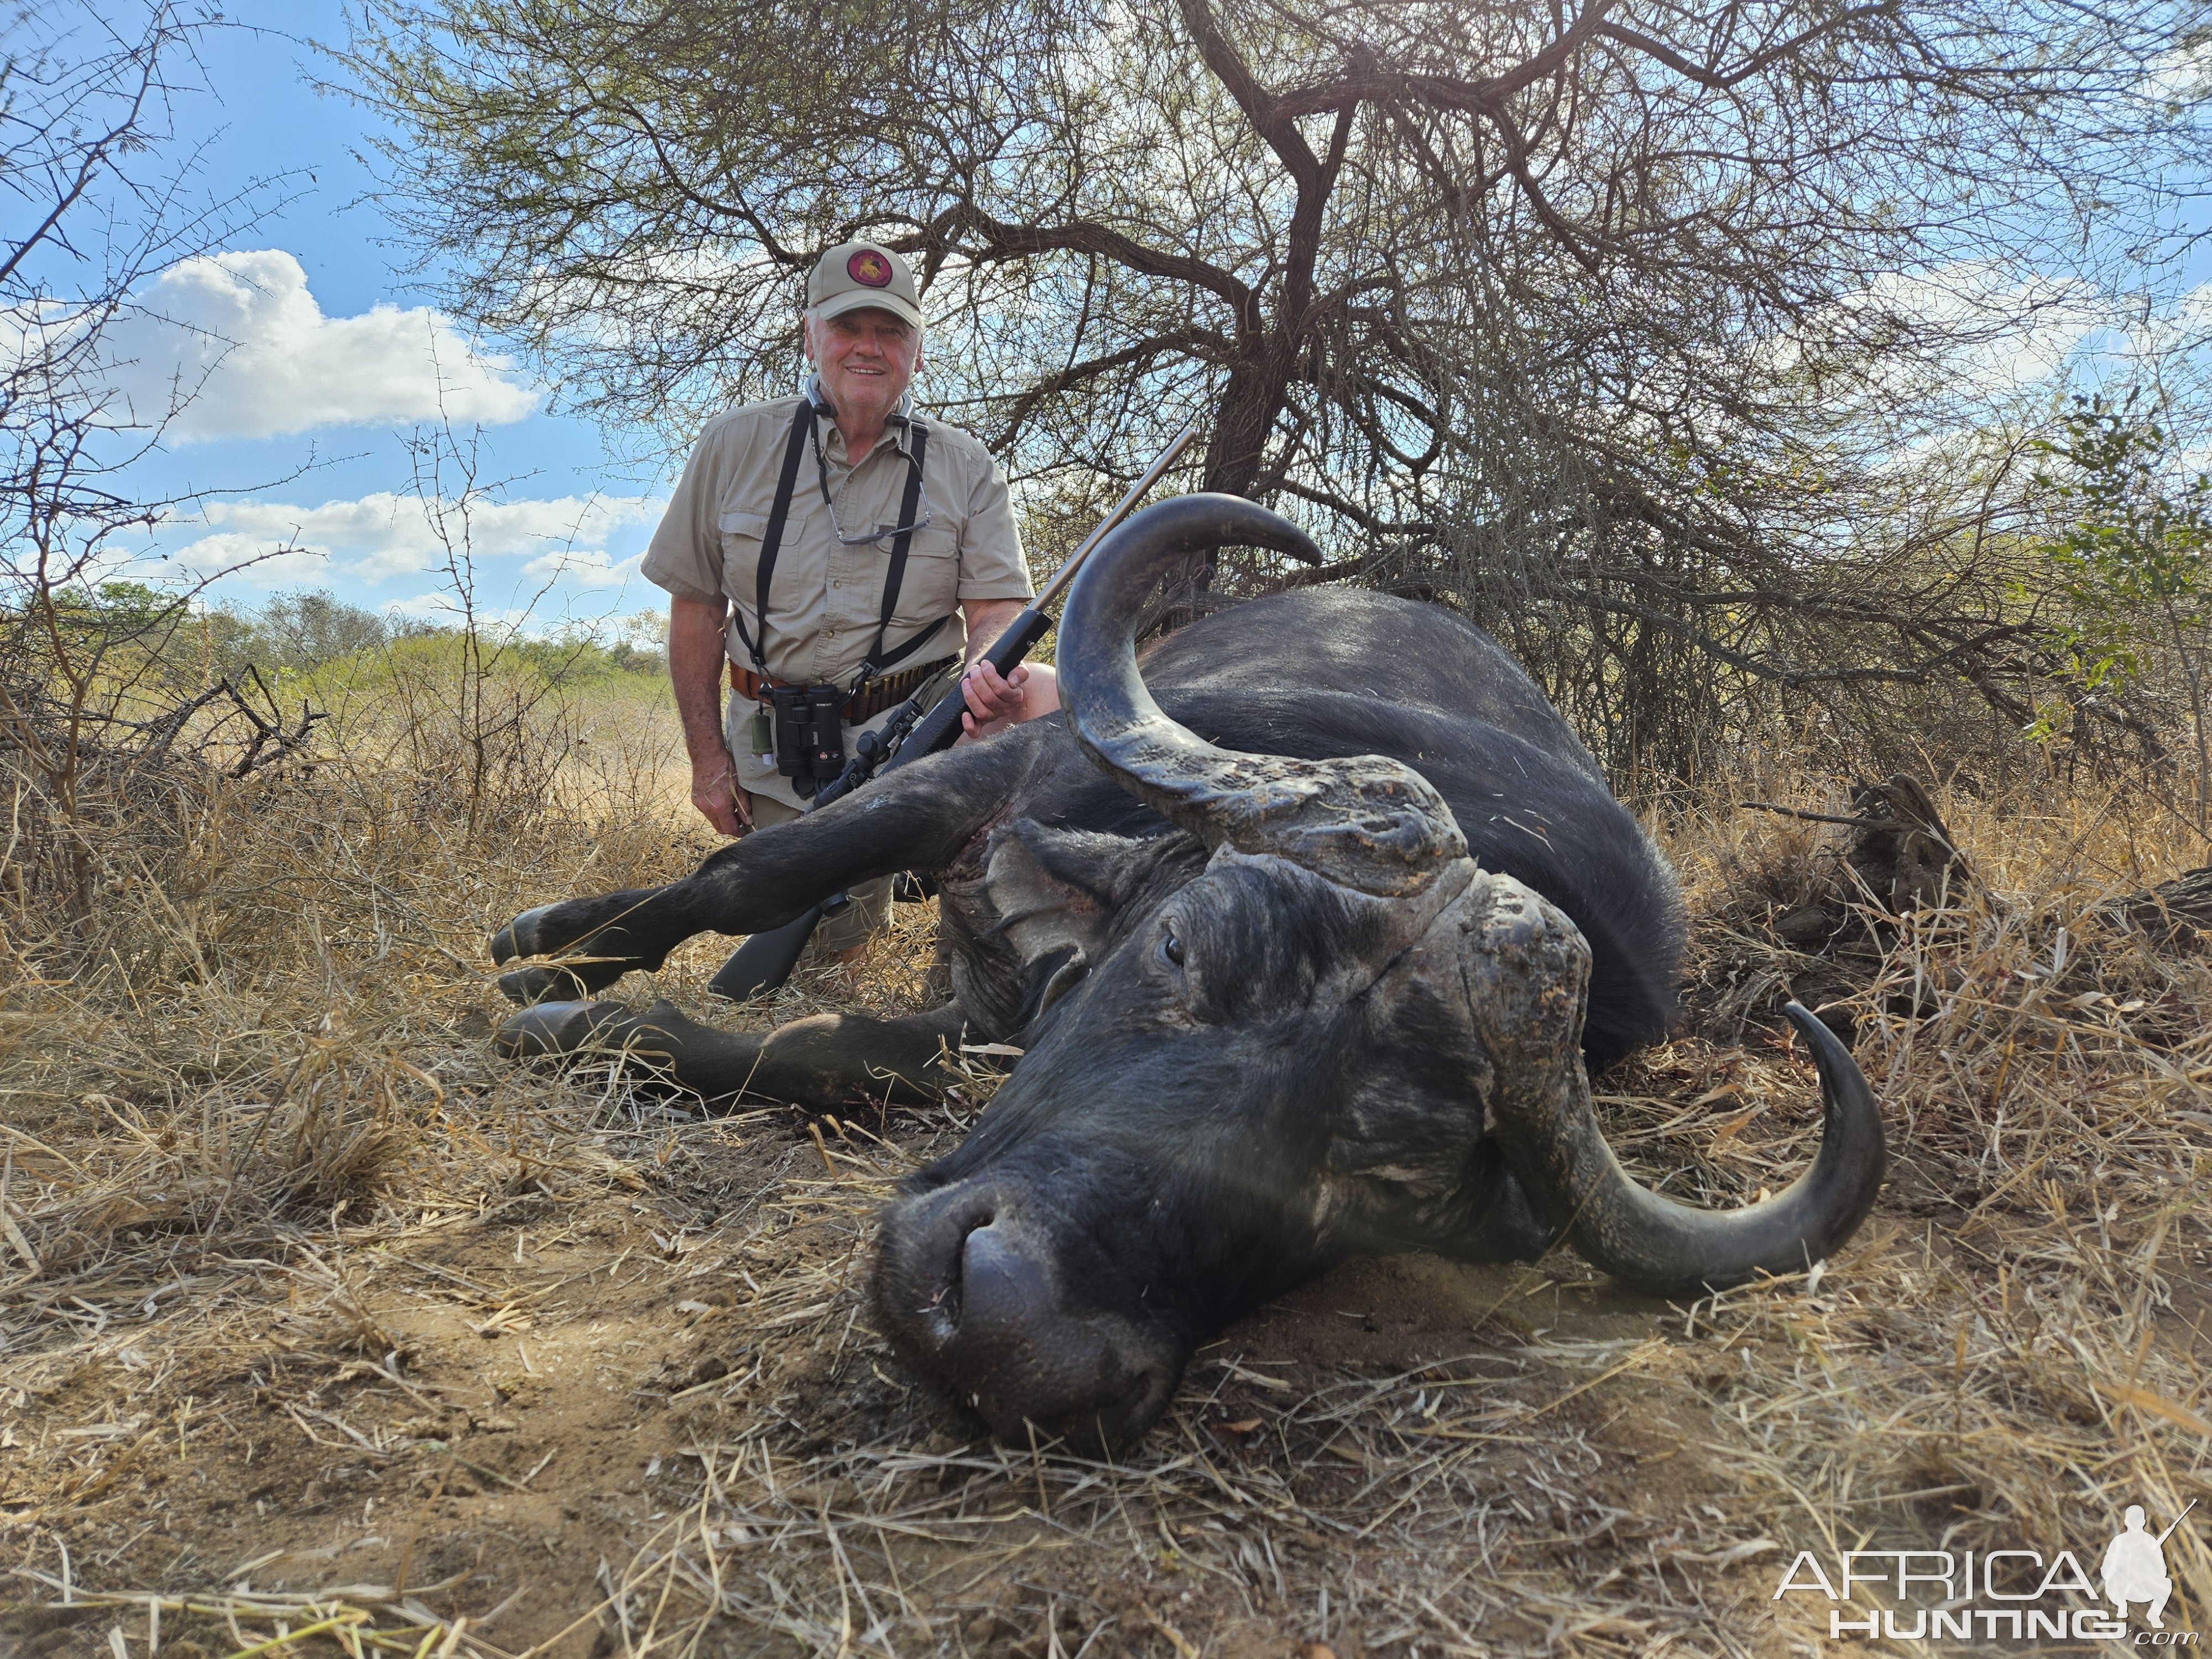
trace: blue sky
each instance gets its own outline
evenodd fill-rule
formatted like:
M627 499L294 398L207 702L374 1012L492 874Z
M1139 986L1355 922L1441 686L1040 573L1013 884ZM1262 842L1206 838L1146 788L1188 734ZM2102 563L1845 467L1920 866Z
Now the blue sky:
M439 427L441 407L462 440L480 430L479 480L503 482L471 515L483 606L544 626L605 621L659 606L664 596L634 574L669 483L612 460L593 424L544 412L544 398L523 365L475 349L462 330L429 308L401 272L410 258L373 199L374 173L356 157L378 136L378 120L347 99L313 88L334 70L312 44L345 39L337 0L246 0L201 41L206 93L185 93L175 106L180 148L204 144L200 188L218 198L259 177L304 169L292 194L214 256L174 270L140 295L152 311L187 325L125 322L120 342L141 397L159 398L179 374L205 384L133 477L144 496L216 489L200 517L167 524L146 550L157 573L211 572L288 544L301 548L218 581L210 597L249 609L276 591L323 587L356 605L435 615L441 603L441 548L413 495L409 437Z

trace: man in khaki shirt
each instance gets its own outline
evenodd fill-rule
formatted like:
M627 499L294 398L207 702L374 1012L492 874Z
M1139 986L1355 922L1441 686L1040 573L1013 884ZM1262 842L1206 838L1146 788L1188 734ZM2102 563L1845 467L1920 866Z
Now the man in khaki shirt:
M1006 678L977 659L1034 594L1002 475L980 443L955 427L913 416L908 388L922 360L923 319L914 277L896 252L865 241L830 249L809 276L805 340L813 374L804 397L813 410L775 553L764 617L758 580L781 478L799 431L799 397L743 406L710 422L694 451L642 563L642 574L672 593L669 647L672 678L690 759L694 805L726 836L799 816L805 799L753 739L754 714L770 686L830 685L852 691L868 662L884 672L846 703L843 743L848 756L860 731L881 725L932 666L963 661L964 726L974 738L1058 707L1049 669L1018 668ZM853 890L853 907L817 933L830 950L854 956L887 914L888 880ZM883 616L895 548L903 530L908 549L889 622ZM922 463L914 514L902 517L918 453ZM720 696L726 659L733 688L726 729Z

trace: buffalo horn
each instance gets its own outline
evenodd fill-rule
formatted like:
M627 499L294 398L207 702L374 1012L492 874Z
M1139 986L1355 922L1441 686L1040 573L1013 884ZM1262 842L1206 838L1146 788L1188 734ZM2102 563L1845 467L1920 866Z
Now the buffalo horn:
M1847 1048L1814 1015L1793 1000L1784 1011L1810 1046L1821 1085L1824 1124L1821 1143L1813 1165L1786 1189L1743 1208L1717 1212L1678 1204L1641 1186L1623 1172L1598 1130L1578 1054L1572 1060L1565 1114L1579 1121L1553 1143L1561 1156L1552 1161L1556 1209L1569 1213L1568 1236L1583 1258L1626 1282L1655 1294L1692 1297L1747 1281L1762 1273L1778 1276L1807 1271L1844 1243L1869 1213L1886 1172L1886 1151L1878 1103Z
M1812 1165L1785 1190L1735 1211L1709 1211L1675 1202L1639 1185L1619 1164L1596 1120L1579 1046L1590 963L1588 946L1566 920L1525 890L1497 881L1486 948L1467 959L1471 1006L1488 1069L1489 1127L1522 1188L1586 1261L1640 1290L1667 1296L1697 1296L1767 1274L1804 1273L1844 1243L1868 1215L1886 1173L1886 1147L1879 1103L1846 1046L1811 1012L1793 1000L1784 1012L1812 1050L1825 1105L1822 1141Z
M1099 544L1073 585L1061 624L1057 663L1063 702L1077 738L1093 759L1139 799L1212 848L1225 843L1243 854L1281 855L1336 883L1382 896L1418 892L1443 863L1466 855L1466 845L1448 805L1427 781L1398 761L1371 756L1316 761L1219 750L1165 714L1146 689L1135 658L1133 629L1144 605L1164 573L1194 553L1220 545L1261 546L1318 563L1319 549L1289 521L1241 496L1195 493L1166 501L1138 513Z

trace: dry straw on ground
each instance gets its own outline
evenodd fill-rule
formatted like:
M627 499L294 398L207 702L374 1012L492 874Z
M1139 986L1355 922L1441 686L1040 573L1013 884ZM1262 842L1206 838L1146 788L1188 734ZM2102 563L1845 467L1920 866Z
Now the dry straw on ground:
M401 758L258 775L196 796L166 867L116 857L91 918L64 926L25 906L8 918L0 1019L0 1648L40 1654L658 1655L1109 1655L1826 1653L1827 1602L1771 1592L1796 1552L1875 1547L2100 1551L2130 1502L2164 1522L2212 1492L2208 1275L2212 978L2204 954L2157 948L2100 907L2202 858L2172 819L2124 795L1941 800L1978 879L1887 928L1877 974L1850 999L1858 1056L1887 1102L1895 1177L1864 1232L1820 1273L1673 1307L1622 1296L1565 1255L1525 1271L1471 1270L1421 1257L1349 1266L1204 1349L1169 1417L1135 1455L1112 1465L987 1443L913 1381L872 1329L866 1296L870 1218L900 1174L953 1144L991 1089L986 1054L963 1096L930 1111L704 1119L590 1066L556 1079L493 1060L484 933L527 903L672 876L705 848L665 793L593 781L591 755L666 750L665 712L563 750L526 812L465 815ZM1832 829L1733 810L1719 787L1666 830L1699 916L1693 1031L1602 1081L1601 1108L1624 1158L1674 1195L1727 1204L1786 1182L1809 1150L1815 1084L1771 1016L1802 959L1770 924L1839 880ZM922 994L927 914L905 907L856 986L816 972L763 1018L823 1006L911 1006ZM2170 1540L2176 1627L2212 1626L2212 1522ZM717 952L704 940L647 984L696 1009ZM1832 789L1763 781L1758 798L1833 811Z

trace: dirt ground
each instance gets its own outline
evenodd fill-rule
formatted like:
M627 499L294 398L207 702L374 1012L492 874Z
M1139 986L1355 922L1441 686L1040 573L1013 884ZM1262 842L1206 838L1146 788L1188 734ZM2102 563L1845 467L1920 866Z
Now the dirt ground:
M992 1082L933 1110L702 1118L587 1066L561 1079L501 1066L483 1041L496 1001L462 970L483 922L544 893L427 864L378 866L385 955L366 922L322 930L325 974L197 981L124 1034L112 1006L24 969L5 1004L0 1234L0 1654L195 1659L284 1651L687 1659L757 1654L1292 1656L2122 1651L2124 1642L1831 1640L1826 1597L1775 1592L1800 1553L1887 1548L2100 1553L2128 1502L2166 1522L2211 1492L2211 1109L2202 967L2093 926L2094 902L2158 868L2053 865L2057 830L2014 828L2002 902L1905 934L1859 1009L1857 1051L1890 1112L1893 1179L1860 1237L1820 1272L1680 1306L1627 1297L1564 1254L1528 1270L1471 1269L1422 1255L1355 1262L1250 1318L1200 1352L1168 1418L1119 1465L988 1443L955 1407L919 1388L873 1328L866 1297L871 1218L899 1175L955 1144ZM1753 824L1681 857L1699 899L1703 1029L1603 1079L1600 1109L1625 1160L1676 1195L1725 1205L1788 1181L1817 1132L1811 1065L1757 1014L1791 964L1753 925L1825 866L1814 833ZM927 916L902 906L902 928L857 991L821 975L788 994L776 1018L836 1000L893 1006L916 995ZM2190 1519L2167 1545L2175 1630L2212 1629L2212 1526ZM550 884L683 865L690 842L594 848ZM720 951L707 941L620 994L696 999ZM2070 924L2075 975L2051 967L2052 926Z

